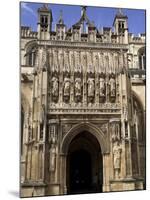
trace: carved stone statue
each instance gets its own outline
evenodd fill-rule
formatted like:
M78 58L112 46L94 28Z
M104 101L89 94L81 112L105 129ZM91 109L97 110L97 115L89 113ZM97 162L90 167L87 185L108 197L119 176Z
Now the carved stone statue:
M58 82L58 78L54 77L52 79L52 95L54 96L58 96L59 85Z
M113 160L114 171L115 179L118 179L119 177L120 170L121 166L121 152L122 150L121 145L120 145L118 140L116 140L113 145L113 157L114 155Z
M69 78L65 78L64 81L64 96L70 96L70 79Z
M128 59L127 60L129 69L130 68L132 68L132 55L128 55Z
M87 82L88 84L88 97L94 97L95 88L94 87L94 79L93 78L89 78Z
M105 96L105 79L102 77L100 77L100 96Z
M80 78L76 78L75 81L75 96L81 96L81 79Z
M115 96L116 90L116 84L115 79L111 77L109 81L110 87L110 94L113 98Z
M49 167L49 171L53 172L54 170L55 172L56 164L56 149L55 144L52 143L51 145L50 152L50 158Z

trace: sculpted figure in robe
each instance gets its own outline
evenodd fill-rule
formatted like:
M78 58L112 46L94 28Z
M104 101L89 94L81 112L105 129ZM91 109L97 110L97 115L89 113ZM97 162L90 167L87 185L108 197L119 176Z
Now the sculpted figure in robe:
M58 78L54 77L52 79L52 95L54 96L58 96L59 85L58 82Z
M81 79L80 78L76 78L75 81L75 96L80 96L81 94Z
M50 152L50 158L49 167L49 171L55 171L56 163L56 149L55 144L52 143L51 145Z
M119 178L119 174L121 166L121 152L122 150L121 145L120 145L118 140L117 139L114 143L113 148L113 157L114 155L113 159L114 171L115 178L118 179Z
M111 77L109 81L110 87L110 94L111 96L115 96L116 90L116 84L115 79Z
M64 96L70 96L70 79L69 78L65 78L64 81Z
M87 82L88 84L88 97L94 97L95 88L94 87L94 79L93 78L89 78Z
M102 77L100 77L100 96L105 96L105 79Z

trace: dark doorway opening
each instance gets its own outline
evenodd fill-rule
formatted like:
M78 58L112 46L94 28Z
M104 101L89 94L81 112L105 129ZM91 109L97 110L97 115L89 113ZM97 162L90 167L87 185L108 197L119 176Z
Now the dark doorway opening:
M81 192L85 192L91 191L92 187L91 182L92 179L91 174L91 159L90 155L87 151L83 150L79 150L72 153L70 159L70 191L76 193Z
M86 131L79 133L72 141L69 146L68 154L67 159L67 169L66 173L67 177L66 176L67 192L69 194L74 194L91 193L102 192L103 178L103 165L101 149L99 143L95 137L93 135Z

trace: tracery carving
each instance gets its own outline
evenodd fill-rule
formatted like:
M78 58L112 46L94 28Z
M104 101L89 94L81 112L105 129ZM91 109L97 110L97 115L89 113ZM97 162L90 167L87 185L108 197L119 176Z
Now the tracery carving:
M121 139L121 136L120 129L121 131L120 126L120 122L115 122L111 123L111 127L110 125L111 130L111 134L112 142L116 142L114 141L119 140Z
M100 128L104 134L107 134L108 130L108 123L104 123L106 124L102 124L100 127Z
M54 71L58 72L59 70L58 56L58 50L54 50L53 55L53 59L52 72L56 72Z
M62 132L64 136L72 127L72 124L65 124L63 125L62 126Z

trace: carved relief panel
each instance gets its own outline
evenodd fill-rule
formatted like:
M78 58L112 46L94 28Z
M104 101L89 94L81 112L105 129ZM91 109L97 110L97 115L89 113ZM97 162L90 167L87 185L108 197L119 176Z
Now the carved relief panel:
M50 51L53 56L51 59L52 67L50 67L50 71L49 84L50 84L49 93L50 106L55 104L55 107L60 105L64 105L65 107L69 106L69 102L73 106L79 105L83 107L87 105L94 106L99 106L100 104L113 103L111 104L118 102L118 93L117 78L115 73L106 73L106 70L111 67L111 72L113 71L114 63L110 63L116 54L111 54L107 52L100 52L93 51L83 52L78 49L74 50L62 49L53 49Z

